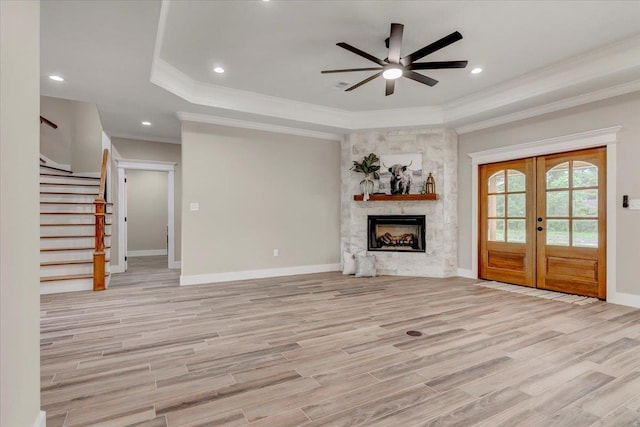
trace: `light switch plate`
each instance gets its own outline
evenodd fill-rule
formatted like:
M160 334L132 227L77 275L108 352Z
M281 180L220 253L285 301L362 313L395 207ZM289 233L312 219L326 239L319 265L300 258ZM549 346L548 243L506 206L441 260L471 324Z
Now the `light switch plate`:
M193 211L199 211L199 203L190 203L190 210Z
M640 210L640 199L630 199L629 202L629 209L634 210Z

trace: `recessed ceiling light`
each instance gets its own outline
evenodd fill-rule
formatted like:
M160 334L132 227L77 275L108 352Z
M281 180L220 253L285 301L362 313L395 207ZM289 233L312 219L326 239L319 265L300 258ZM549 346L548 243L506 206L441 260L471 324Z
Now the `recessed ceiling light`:
M145 126L151 126L152 124L151 122L147 121L142 121L141 124Z
M221 67L218 66L214 68L213 71L219 74L221 74L225 72L225 70Z
M483 70L482 68L478 67L471 69L471 74L478 74L482 72Z
M52 80L59 82L63 82L64 80L64 78L60 76L56 75L51 75L48 77Z

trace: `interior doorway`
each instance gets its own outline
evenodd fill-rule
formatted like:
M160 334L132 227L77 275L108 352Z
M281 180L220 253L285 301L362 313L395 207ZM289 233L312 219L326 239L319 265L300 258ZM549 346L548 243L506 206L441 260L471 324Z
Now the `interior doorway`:
M489 164L479 165L479 249L478 253L479 277L511 283L606 299L606 199L606 148L596 148Z
M166 240L166 257L162 260L167 269L180 268L180 264L175 260L175 233L174 228L175 216L174 197L175 181L175 162L146 161L122 159L117 159L118 175L118 187L117 202L119 207L117 220L118 224L118 265L123 266L119 271L126 272L130 260L128 254L129 250L128 246L130 234L128 216L129 207L128 203L129 196L128 175L135 175L141 171L160 172L166 181L166 199L166 207L163 211L160 220L164 225L162 230L158 232L161 240ZM139 251L137 255L163 256L154 252L154 248L146 250L131 248Z

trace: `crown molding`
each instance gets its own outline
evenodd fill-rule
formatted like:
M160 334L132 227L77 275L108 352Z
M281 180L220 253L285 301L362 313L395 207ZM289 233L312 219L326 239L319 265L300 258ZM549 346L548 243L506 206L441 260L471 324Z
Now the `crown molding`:
M457 127L455 129L458 134L463 134L497 126L562 110L613 97L637 91L640 91L640 79L630 82L591 92L586 94L580 95L513 113L500 116L494 118Z
M444 122L449 123L470 118L475 115L544 95L582 83L612 75L627 70L640 68L640 34L597 49L581 55L572 57L539 70L528 73L520 77L444 104Z
M154 51L150 77L151 82L193 104L300 123L295 132L304 131L305 123L340 129L349 132L359 130L459 125L458 129L463 133L563 109L637 90L637 80L540 106L518 111L522 104L538 97L551 95L558 91L612 76L618 73L640 70L640 34L545 67L509 81L438 106L366 111L349 111L196 81L188 75L161 58L167 19L171 6L171 0L163 0ZM276 132L293 133L292 127L264 124L258 120L246 121L199 114L196 121L233 126L239 126ZM510 107L516 112L471 123L478 115L500 114L497 110Z
M192 122L203 123L241 128L301 136L327 140L342 141L344 136L343 134L338 134L315 131L305 129L288 127L259 122L234 119L224 117L193 113L183 112L177 112L177 116L181 122L187 121Z
M145 137L143 138L139 135L129 134L125 133L121 133L115 132L117 133L111 133L108 135L110 138L114 138L134 140L144 142L152 142L172 144L177 144L177 145L181 144L180 140L176 140L167 138L149 137Z

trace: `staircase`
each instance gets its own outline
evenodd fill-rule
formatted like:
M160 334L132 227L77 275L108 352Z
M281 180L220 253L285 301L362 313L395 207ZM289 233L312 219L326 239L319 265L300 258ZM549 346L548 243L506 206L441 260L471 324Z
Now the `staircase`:
M40 272L41 294L88 290L93 290L93 256L95 248L95 211L94 202L99 192L100 178L74 174L70 171L46 165L41 163L40 168ZM109 258L111 235L111 220L112 204L107 202L105 228L105 272L109 275Z

